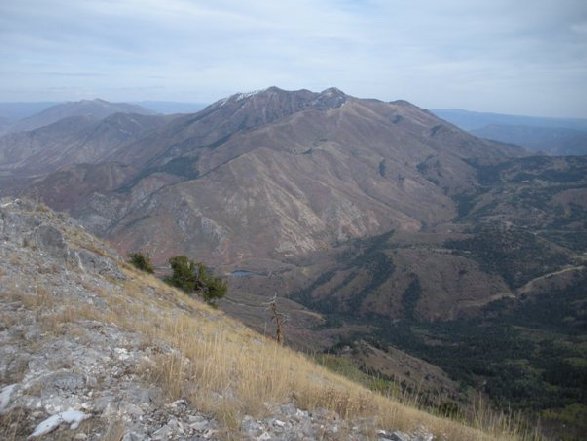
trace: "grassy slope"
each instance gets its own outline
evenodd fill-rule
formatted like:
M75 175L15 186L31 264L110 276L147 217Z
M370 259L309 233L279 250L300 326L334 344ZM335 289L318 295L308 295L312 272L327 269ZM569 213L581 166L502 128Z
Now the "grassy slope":
M146 381L158 383L172 400L184 398L202 411L211 413L223 424L227 438L238 439L239 425L243 414L262 415L272 406L293 400L298 407L309 409L324 407L335 411L348 422L364 416L375 417L379 428L410 431L422 428L449 440L525 440L536 439L520 431L520 424L482 409L475 415L471 425L432 415L406 404L391 400L316 364L306 356L279 345L220 312L172 288L155 278L140 272L124 262L118 262L126 277L126 281L108 279L108 285L83 280L104 302L104 307L99 309L82 302L63 302L48 291L39 289L29 293L14 285L5 294L34 313L48 332L67 332L67 324L80 320L91 319L140 333L145 344L155 341L168 345L176 350L145 361L137 370ZM70 243L108 256L105 246L85 232L62 225ZM38 214L54 224L60 225L56 217L43 209ZM39 272L35 286L43 286L45 273ZM79 277L73 268L66 277Z
M319 366L302 354L281 346L201 303L169 288L153 278L126 268L125 272L129 280L124 287L128 297L108 300L113 307L111 318L121 326L146 333L151 338L161 339L168 342L179 350L178 356L156 360L148 369L149 376L162 384L172 398L187 398L199 408L212 413L229 426L236 424L243 413L262 414L267 407L293 399L297 406L310 409L324 407L338 412L341 417L348 420L364 416L376 416L382 427L409 431L424 427L435 434L443 434L450 440L523 439L524 435L517 433L518 427L507 427L508 421L484 411L479 413L477 422L484 430L477 430L452 420L431 415L409 405L390 400L360 385ZM186 396L184 385L197 381L197 389ZM167 298L156 299L145 292L168 292ZM181 359L190 360L187 365Z

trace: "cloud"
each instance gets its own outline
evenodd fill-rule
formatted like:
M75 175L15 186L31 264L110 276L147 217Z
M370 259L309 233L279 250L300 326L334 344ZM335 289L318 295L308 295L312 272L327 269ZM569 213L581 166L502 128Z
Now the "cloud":
M194 0L97 0L72 2L64 0L21 0L0 3L0 57L3 61L0 90L0 100L43 99L42 89L69 87L72 96L88 90L115 101L149 99L211 101L231 93L275 85L286 88L322 89L334 85L354 95L390 99L406 98L423 107L467 107L481 110L587 116L587 38L587 8L582 0L499 0L470 2L462 0L415 0L408 2L397 0L285 0L277 2L267 0L198 2ZM71 97L53 95L46 99L67 99Z

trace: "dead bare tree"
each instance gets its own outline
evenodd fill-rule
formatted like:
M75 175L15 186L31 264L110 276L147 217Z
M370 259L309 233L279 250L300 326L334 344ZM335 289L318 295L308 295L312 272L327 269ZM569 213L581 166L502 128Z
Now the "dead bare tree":
M275 322L276 326L276 339L279 344L283 344L283 330L282 326L285 321L286 316L278 311L277 306L277 294L275 293L271 300L266 303L267 308L271 312L273 316L272 318Z

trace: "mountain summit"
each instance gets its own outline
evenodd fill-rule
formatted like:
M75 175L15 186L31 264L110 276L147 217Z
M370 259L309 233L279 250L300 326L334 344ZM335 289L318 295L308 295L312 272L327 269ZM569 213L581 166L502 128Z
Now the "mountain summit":
M476 171L470 161L490 164L522 151L480 140L411 105L353 98L333 88L317 94L304 90L291 92L270 88L260 92L233 95L200 112L174 120L154 136L131 145L112 159L142 167L144 171L134 186L154 177L154 171L176 176L181 181L160 189L149 198L149 203L136 212L124 212L124 218L108 227L112 238L125 248L145 247L151 218L168 226L170 244L186 233L192 237L183 244L189 254L203 254L219 263L239 264L245 259L290 256L316 251L337 242L378 233L394 228L416 230L454 217L456 207L450 196L475 185ZM157 252L165 256L170 250L164 240L157 243Z
M313 107L325 109L330 108L337 108L345 102L347 95L338 89L334 87L329 88L320 93L311 92L305 89L291 92L279 88L275 86L268 87L270 88L244 93L238 93L217 102L211 107L221 107L229 103L245 102L249 104L254 101L256 106L261 105L270 106L291 112L297 111L309 107Z

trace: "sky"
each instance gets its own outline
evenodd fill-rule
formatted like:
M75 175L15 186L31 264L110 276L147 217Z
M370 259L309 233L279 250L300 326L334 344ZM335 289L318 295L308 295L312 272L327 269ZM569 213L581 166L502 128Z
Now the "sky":
M234 93L262 89L274 85L287 90L308 89L318 92L334 85L349 95L386 101L404 99L422 108L451 108L541 116L587 118L587 0L177 0L0 0L0 102L69 101L98 98L118 102L133 102L149 100L210 103Z

